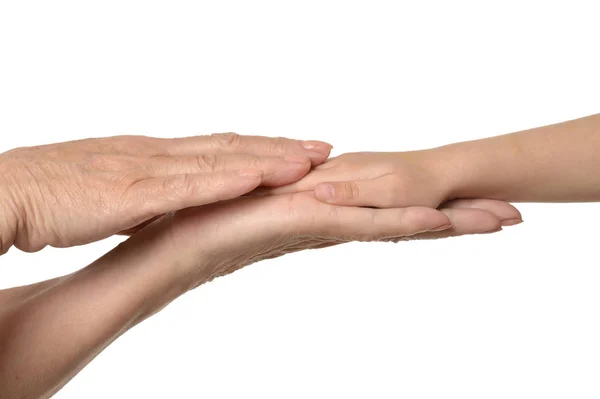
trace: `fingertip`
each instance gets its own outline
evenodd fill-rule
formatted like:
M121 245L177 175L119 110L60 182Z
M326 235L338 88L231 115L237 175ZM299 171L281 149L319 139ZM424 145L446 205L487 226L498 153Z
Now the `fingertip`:
M513 205L509 203L507 203L509 207L512 214L510 219L514 220L518 220L521 222L523 222L523 218L521 213L518 208L517 208Z
M447 208L440 210L448 217L451 222L456 235L471 234L479 234L494 231L501 227L501 221L496 214L487 210L475 208Z
M303 148L307 151L307 154L310 159L313 166L321 165L329 156L333 148L333 146L328 143L320 141L312 141L302 141L301 144Z
M511 204L500 200L480 199L460 199L451 201L443 205L443 209L477 209L489 212L505 226L514 225L522 222L522 216L519 210Z
M308 140L306 141L302 141L301 144L306 150L313 151L324 154L328 154L333 148L334 147L330 144L322 141L312 140Z
M520 211L513 205L507 202L497 201L496 212L494 212L501 221L504 226L514 225L522 222L522 216Z

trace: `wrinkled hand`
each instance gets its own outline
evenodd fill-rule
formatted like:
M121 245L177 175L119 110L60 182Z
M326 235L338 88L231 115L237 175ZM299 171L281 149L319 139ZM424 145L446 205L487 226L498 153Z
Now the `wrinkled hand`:
M212 279L229 273L254 262L306 249L321 248L352 241L397 241L409 239L430 239L494 231L500 227L501 220L520 218L519 212L509 204L500 201L486 200L462 200L450 202L441 210L419 207L380 209L340 206L319 202L310 192L284 195L260 197L247 197L184 210L168 215L148 226L122 245L133 249L132 253L151 252L153 261L163 264L171 264L170 270L182 279L179 284L189 289Z
M16 149L0 155L0 254L5 253L12 244L25 251L36 251L47 245L65 247L93 242L134 227L158 216L185 208L237 197L250 191L260 185L275 186L291 183L305 175L312 165L318 165L328 157L331 147L325 143L313 141L304 142L288 139L219 134L215 135L173 139L161 139L138 136L126 136L84 140L44 146Z

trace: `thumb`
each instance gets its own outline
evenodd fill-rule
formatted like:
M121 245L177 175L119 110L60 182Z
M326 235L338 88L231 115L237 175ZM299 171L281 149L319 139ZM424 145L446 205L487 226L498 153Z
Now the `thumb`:
M355 180L331 182L326 182L318 184L314 190L316 198L321 201L330 204L350 206L365 206L381 208L389 208L394 207L395 197L390 187L391 181L386 181L385 177L365 180Z

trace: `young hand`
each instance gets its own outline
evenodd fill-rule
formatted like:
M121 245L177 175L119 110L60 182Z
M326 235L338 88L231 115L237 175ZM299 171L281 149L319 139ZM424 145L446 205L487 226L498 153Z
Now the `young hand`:
M282 194L314 190L316 198L324 202L340 205L365 206L384 208L414 206L424 206L436 208L442 203L449 199L449 182L445 181L443 172L434 168L435 164L429 160L424 151L400 153L370 152L348 153L328 160L324 163L315 167L307 176L297 182L277 188L258 190L259 193Z

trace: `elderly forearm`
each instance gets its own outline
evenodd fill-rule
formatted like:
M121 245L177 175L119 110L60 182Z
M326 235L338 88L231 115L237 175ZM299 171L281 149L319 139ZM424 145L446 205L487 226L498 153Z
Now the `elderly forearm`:
M51 396L108 345L127 330L159 310L189 288L185 283L179 283L176 265L158 261L149 254L156 252L132 247L128 241L91 265L73 274L50 281L5 291L3 297L8 310L0 313L0 391L0 397L38 398ZM149 242L144 244L157 246L161 244Z
M600 114L580 119L482 140L454 144L425 152L437 170L451 186L449 190L452 198L490 198L511 201L536 202L575 202L600 201L600 118Z

